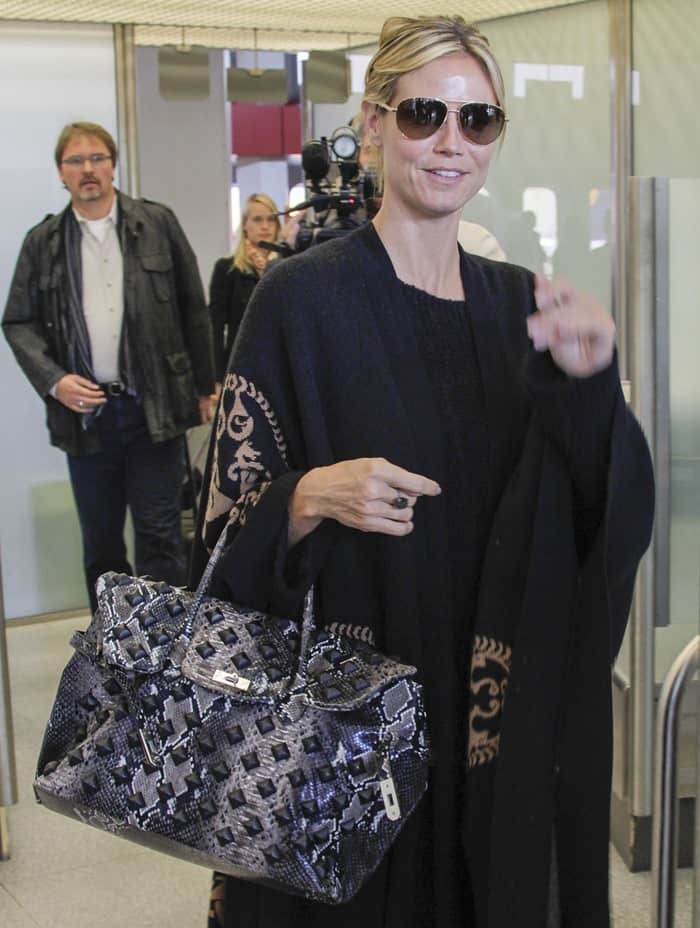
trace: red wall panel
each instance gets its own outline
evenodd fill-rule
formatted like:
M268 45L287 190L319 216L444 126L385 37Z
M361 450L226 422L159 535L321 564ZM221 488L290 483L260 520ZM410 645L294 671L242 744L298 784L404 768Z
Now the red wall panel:
M232 103L232 152L240 156L279 156L283 154L281 106L275 104L254 104Z
M302 145L301 128L301 109L298 103L283 105L283 144L285 154L300 154Z
M298 154L301 150L301 115L299 103L282 105L278 104L257 104L231 103L232 137L232 153L240 156L253 157L279 157L289 154Z

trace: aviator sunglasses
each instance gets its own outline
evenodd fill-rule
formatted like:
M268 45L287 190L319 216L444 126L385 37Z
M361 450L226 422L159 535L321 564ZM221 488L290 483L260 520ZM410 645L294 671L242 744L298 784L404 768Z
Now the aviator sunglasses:
M441 128L444 124L449 112L457 113L461 132L465 139L475 144L486 145L495 141L501 134L507 121L504 111L495 104L475 102L466 102L457 107L450 107L443 99L428 97L414 97L402 100L396 107L381 103L376 104L387 111L395 112L398 130L408 139L415 140L427 139Z

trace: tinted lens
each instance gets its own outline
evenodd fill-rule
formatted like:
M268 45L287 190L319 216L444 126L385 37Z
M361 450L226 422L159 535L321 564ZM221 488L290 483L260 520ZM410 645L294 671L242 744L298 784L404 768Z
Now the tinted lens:
M443 101L431 98L411 98L399 102L396 113L397 125L400 131L409 139L423 139L427 138L437 131L443 123L447 114L447 106Z
M461 129L465 137L471 142L484 145L489 144L497 139L502 132L505 122L505 114L499 107L484 103L466 103L460 108L459 115Z

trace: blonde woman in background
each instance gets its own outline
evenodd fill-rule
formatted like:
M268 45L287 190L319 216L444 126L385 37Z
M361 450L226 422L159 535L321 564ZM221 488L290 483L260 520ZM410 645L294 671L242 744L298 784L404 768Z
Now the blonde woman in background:
M241 222L238 245L233 256L219 259L214 266L210 284L210 309L213 332L217 383L221 385L233 344L245 310L254 289L274 253L259 247L260 241L273 243L279 241L281 236L281 226L276 205L270 197L263 193L253 193L246 202Z

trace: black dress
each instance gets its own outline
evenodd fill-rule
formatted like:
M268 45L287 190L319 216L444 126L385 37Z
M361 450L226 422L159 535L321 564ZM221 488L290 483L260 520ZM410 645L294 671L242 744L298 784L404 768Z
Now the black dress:
M227 368L232 347L246 307L254 289L259 280L258 275L252 272L245 272L233 266L231 257L224 257L216 261L212 274L210 285L210 310L214 344L216 379L221 384Z
M437 663L432 672L441 674L446 697L459 706L459 716L466 718L466 684L480 561L487 529L485 488L487 483L486 410L467 303L438 298L407 284L401 284L406 320L412 326L439 417L446 453L442 494L448 505L448 539L454 619L451 627L426 627L423 649L426 664ZM468 928L473 925L472 905L460 829L463 817L466 721L455 730L452 759L459 794L443 798L453 811L451 835L442 834L439 847L434 847L431 807L437 798L428 794L414 815L413 827L417 830L416 851L423 860L415 869L426 877L415 882L413 873L405 873L405 881L386 881L386 868L382 866L350 904L337 908L293 898L215 876L210 911L210 928L238 928L241 924L318 928L330 924L336 928L362 924L363 928L384 928L388 912L405 928ZM452 642L453 663L445 665L441 651L434 647L437 635ZM443 873L441 881L431 878L437 869Z

